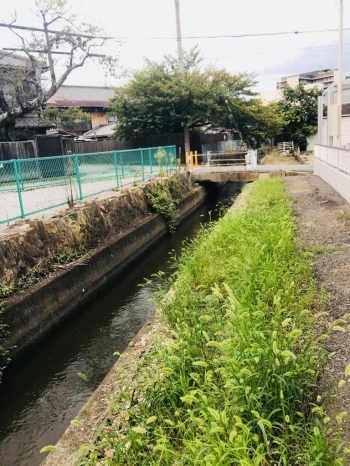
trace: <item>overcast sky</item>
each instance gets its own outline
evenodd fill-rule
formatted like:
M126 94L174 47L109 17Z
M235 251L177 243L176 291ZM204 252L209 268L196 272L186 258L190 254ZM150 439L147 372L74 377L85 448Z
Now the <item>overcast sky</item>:
M258 90L272 90L281 76L301 72L337 67L337 50L338 32L330 32L237 38L205 38L205 36L217 36L295 31L311 31L338 28L338 0L181 0L181 22L184 50L198 44L206 63L210 63L234 73L244 71L257 73ZM74 7L84 18L104 27L107 34L122 38L123 44L119 47L113 44L113 50L120 53L120 65L124 68L141 68L144 56L158 61L165 54L176 54L175 6L173 0L78 0L71 0ZM34 25L35 21L27 7L33 0L0 0L0 19L7 22L16 5L17 10L18 24ZM77 70L70 77L66 84L104 85L117 84L119 82L104 78L104 73L95 66L85 66L83 70ZM344 71L350 75L350 31L346 31L344 37ZM12 47L18 44L16 37L0 28L0 47ZM344 0L344 27L350 29L350 0ZM194 39L187 39L188 35L198 37Z

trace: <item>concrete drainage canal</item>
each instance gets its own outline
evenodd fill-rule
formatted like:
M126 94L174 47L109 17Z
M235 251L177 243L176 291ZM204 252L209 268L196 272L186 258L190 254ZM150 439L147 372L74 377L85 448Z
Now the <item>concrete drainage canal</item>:
M131 265L126 272L118 276L91 301L65 320L18 361L6 370L0 388L0 465L5 466L38 466L44 459L44 455L38 452L43 446L56 443L69 424L99 384L116 360L114 352L122 352L154 309L154 304L149 301L153 294L152 285L138 286L158 270L169 271L169 261L172 254L179 254L186 239L194 238L199 233L201 226L218 217L218 204L231 204L241 188L241 183L227 183L219 192L218 197L207 202L179 226L175 235L168 235L153 246L136 262ZM87 381L77 374L86 374Z

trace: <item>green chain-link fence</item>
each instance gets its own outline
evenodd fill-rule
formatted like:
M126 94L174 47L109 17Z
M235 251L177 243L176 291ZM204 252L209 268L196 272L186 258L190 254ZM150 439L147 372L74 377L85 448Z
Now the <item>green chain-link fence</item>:
M0 224L42 212L52 208L64 205L73 205L75 201L89 197L96 196L100 193L148 179L153 176L170 172L175 170L177 163L175 146L158 147L133 150L115 151L64 156L0 161Z

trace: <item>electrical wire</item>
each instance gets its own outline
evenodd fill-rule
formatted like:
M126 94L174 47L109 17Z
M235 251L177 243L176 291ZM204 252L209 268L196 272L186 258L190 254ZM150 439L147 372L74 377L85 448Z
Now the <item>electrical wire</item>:
M277 32L257 33L236 34L232 35L223 35L201 36L182 36L182 39L190 40L193 39L207 39L238 38L257 37L289 35L310 34L316 33L337 32L339 29L325 29L321 30L314 30L292 31L281 31ZM114 37L114 39L121 40L178 40L174 37ZM350 28L344 28L344 32L350 30Z
M242 135L239 129L235 119L232 111L230 106L229 105L228 101L225 97L225 102L229 110L229 112L231 116L237 131L239 131L238 132L242 146L244 145L244 143Z
M324 50L330 50L334 48L338 47L338 44L328 44L328 45L309 47L294 49L287 49L278 51L260 52L256 52L248 53L244 51L244 52L241 53L245 56L262 55L268 55L292 52L298 52L298 51L302 52L310 50L318 50L322 48ZM231 55L213 56L207 58L209 59L221 59L237 57L242 56L239 54L233 54L235 55ZM344 47L350 45L350 42L346 43L344 43Z
M328 20L327 28L326 28L327 30L332 20L335 9L337 4L338 4L338 0L335 0L333 6L332 11L329 17L329 22Z

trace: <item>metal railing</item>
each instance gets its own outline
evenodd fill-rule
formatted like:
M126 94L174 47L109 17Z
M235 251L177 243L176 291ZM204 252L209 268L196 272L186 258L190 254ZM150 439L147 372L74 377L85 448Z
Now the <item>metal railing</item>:
M187 170L193 170L202 166L212 167L219 166L230 166L245 165L247 170L257 170L257 150L249 150L245 152L239 151L235 154L231 154L219 153L212 154L209 152L205 154L197 154L196 150L195 152L186 153L185 157L186 167Z
M277 149L280 153L285 154L289 154L293 152L294 152L294 142L281 142L277 144Z
M103 192L139 182L160 174L175 171L177 164L175 145L155 148L145 148L132 150L114 151L52 157L44 157L28 159L18 159L7 161L0 161L0 224L27 217L63 205L71 206L77 201L98 195Z

